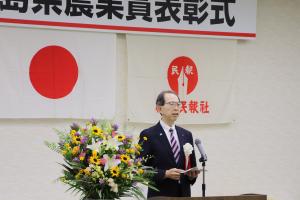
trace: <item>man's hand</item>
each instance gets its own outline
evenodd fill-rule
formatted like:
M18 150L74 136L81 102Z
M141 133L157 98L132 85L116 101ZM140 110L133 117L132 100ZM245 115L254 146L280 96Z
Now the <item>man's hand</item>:
M189 178L191 180L195 178L197 178L198 174L200 174L200 170L190 170L192 171L188 171L186 174Z
M180 180L180 172L182 171L181 169L173 168L172 169L166 170L165 173L165 178L168 178L174 180Z

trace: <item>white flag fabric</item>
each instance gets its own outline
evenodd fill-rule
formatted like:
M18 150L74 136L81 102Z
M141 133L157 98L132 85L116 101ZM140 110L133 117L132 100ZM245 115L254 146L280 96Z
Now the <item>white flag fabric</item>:
M115 85L116 35L108 33L51 30L27 28L0 27L0 90L1 94L0 103L0 118L90 118L113 119L115 112Z
M179 96L182 103L180 107L181 116L179 118L178 123L183 124L199 124L222 123L227 123L233 121L233 87L236 47L236 40L207 39L153 36L147 36L127 35L128 65L128 115L129 121L134 122L152 123L160 119L159 115L155 110L155 101L159 92L163 90L174 90Z

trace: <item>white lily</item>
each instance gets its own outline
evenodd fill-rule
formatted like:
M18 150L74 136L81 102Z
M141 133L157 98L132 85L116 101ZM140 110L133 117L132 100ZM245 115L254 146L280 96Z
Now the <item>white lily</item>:
M117 138L110 138L108 139L103 143L106 144L106 150L110 149L114 149L119 150L119 146L123 144L123 143L118 141Z
M107 161L105 162L104 171L106 171L111 168L111 167L116 166L121 163L121 160L120 159L116 159L116 155L114 155L111 157L109 157L106 153L105 155L104 153L103 158Z
M102 142L101 141L95 142L94 138L92 141L92 144L91 145L87 145L87 148L93 150L91 151L96 150L99 154L99 148Z

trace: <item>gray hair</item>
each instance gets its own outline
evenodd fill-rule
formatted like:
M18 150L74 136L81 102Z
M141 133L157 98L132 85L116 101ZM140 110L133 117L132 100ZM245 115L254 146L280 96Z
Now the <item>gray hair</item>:
M160 92L158 96L157 97L156 101L156 105L161 106L163 106L165 103L165 97L164 99L165 94L172 94L176 95L179 101L180 101L180 99L176 93L174 91L170 90L167 90Z

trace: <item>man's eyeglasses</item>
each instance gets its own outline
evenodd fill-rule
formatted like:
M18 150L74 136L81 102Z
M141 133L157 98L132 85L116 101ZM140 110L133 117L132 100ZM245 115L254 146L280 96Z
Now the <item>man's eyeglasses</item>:
M170 101L172 102L168 102L164 103L167 104L171 106L176 106L180 107L181 106L181 102L180 102Z

